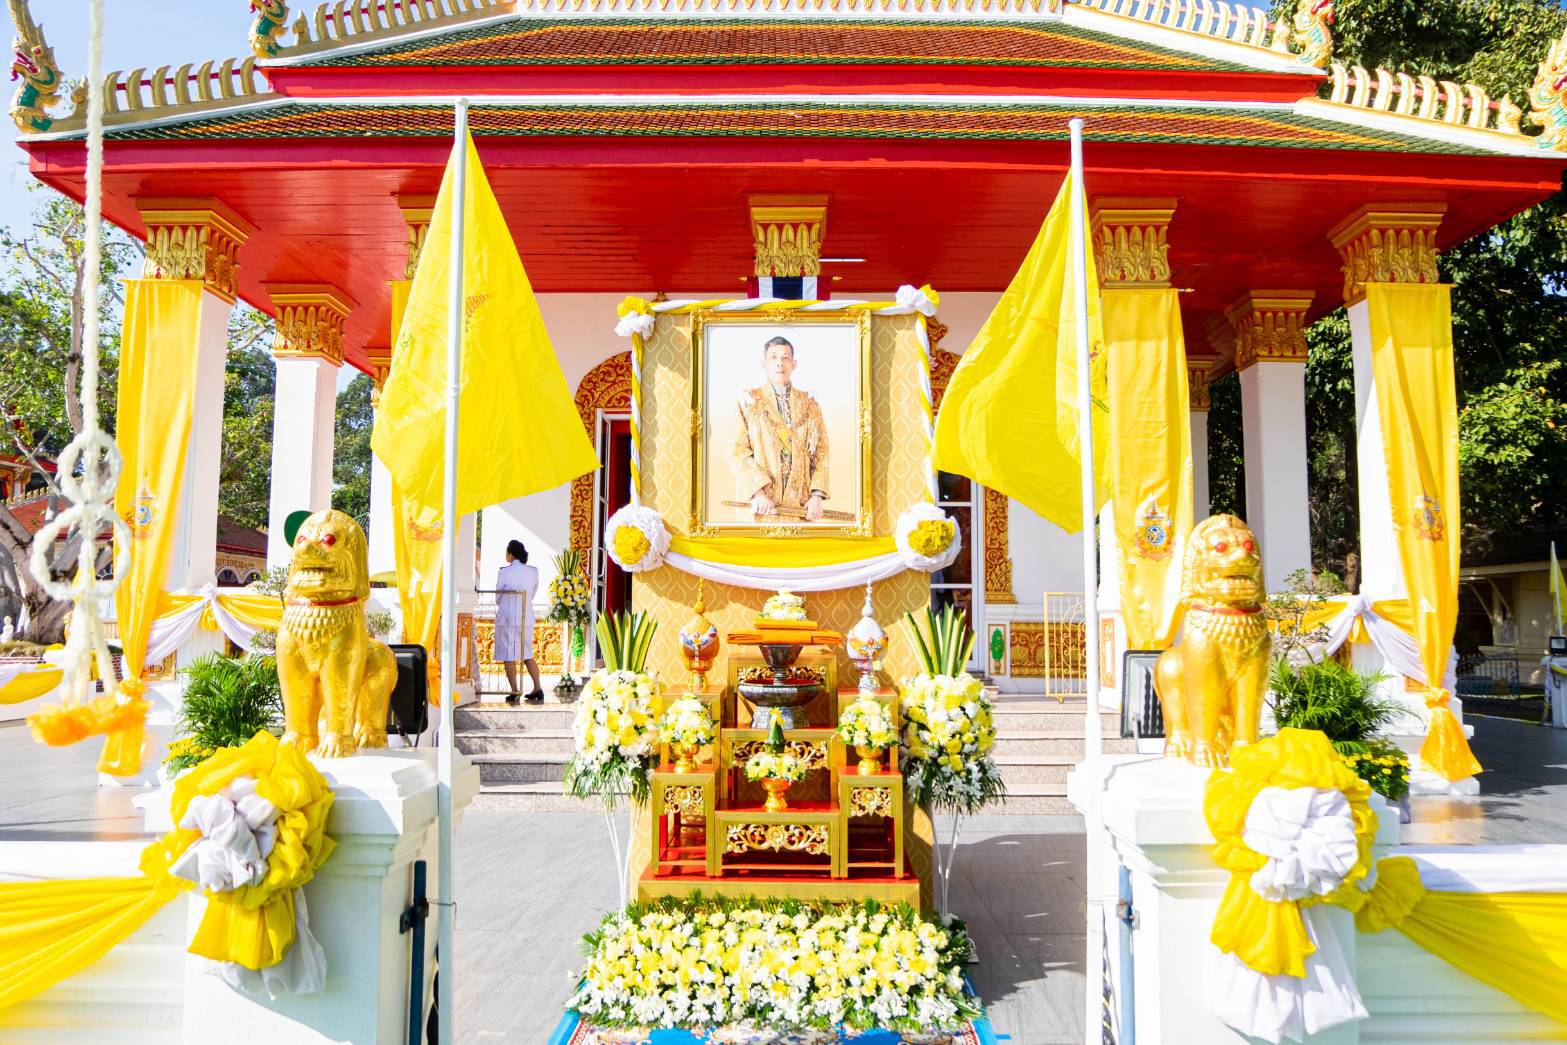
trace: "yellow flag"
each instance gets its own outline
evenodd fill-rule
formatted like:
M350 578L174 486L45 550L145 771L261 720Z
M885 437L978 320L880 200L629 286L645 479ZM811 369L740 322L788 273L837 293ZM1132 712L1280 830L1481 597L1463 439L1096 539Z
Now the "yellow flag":
M1550 585L1553 599L1556 633L1560 634L1563 628L1564 612L1564 592L1567 592L1567 585L1564 581L1560 564L1557 555L1554 540L1550 546L1551 569Z
M1458 609L1459 533L1458 432L1449 285L1366 283L1373 369L1395 534L1413 615L1414 631L1426 676L1425 700L1431 717L1420 757L1425 766L1451 782L1482 771L1448 703L1449 692L1442 685L1455 630Z
M461 394L458 425L457 510L462 515L499 502L559 486L598 467L598 458L586 435L548 337L534 294L470 136L454 150L442 183L398 335L372 442L405 499L421 507L440 508L442 500L449 294L457 148L466 149Z
M961 474L1015 499L1070 533L1082 529L1075 303L1070 260L1070 230L1074 211L1086 221L1085 195L1069 174L1021 267L961 359L950 380L936 424L934 461L938 469ZM1085 233L1086 277L1092 369L1096 475L1102 476L1105 410L1103 337L1097 281L1089 242Z

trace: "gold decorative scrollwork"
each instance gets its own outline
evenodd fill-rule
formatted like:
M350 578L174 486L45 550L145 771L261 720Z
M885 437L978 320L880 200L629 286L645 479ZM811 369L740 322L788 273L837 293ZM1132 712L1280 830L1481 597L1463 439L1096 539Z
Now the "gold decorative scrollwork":
M1013 565L1009 555L1009 497L986 486L984 492L984 572L987 604L1013 604L1017 602L1013 589L1012 573Z
M604 360L585 375L577 388L575 400L579 415L590 440L594 437L599 411L629 410L631 387L631 359L629 351ZM593 502L595 473L590 473L575 480L571 487L569 533L570 547L586 555L591 551L593 532Z
M850 788L850 817L869 817L873 816L892 817L897 815L895 811L893 789L884 787Z
M1261 291L1247 293L1225 313L1235 332L1235 367L1241 371L1260 361L1305 361L1309 352L1305 337L1306 313L1313 296L1311 291Z
M827 671L824 667L804 666L796 666L790 670L790 681L812 681L821 685L827 685ZM738 683L748 683L771 682L773 678L772 670L764 666L746 666L738 669L736 678Z
M830 851L830 834L828 824L813 824L738 823L729 825L726 837L726 853L741 854L753 851L802 852L812 855L827 855Z
M808 770L814 770L826 768L828 764L828 745L827 741L790 740L785 742L785 753L805 762ZM766 747L766 740L736 742L732 751L731 765L742 766L750 757Z
M148 279L202 280L210 291L231 302L237 297L237 253L252 231L248 225L216 201L188 204L170 200L166 207L156 201L144 201L142 217L147 229L144 275Z
M705 802L704 789L698 785L683 786L679 785L666 785L662 798L664 807L667 811L679 813L683 820L702 820L705 816Z
M1104 200L1096 204L1092 234L1101 285L1105 289L1132 287L1168 286L1171 274L1167 233L1175 208L1174 199L1151 200Z
M1361 208L1329 232L1329 239L1342 256L1345 304L1352 304L1364 298L1366 282L1399 283L1438 283L1436 235L1445 211L1445 204L1432 203L1401 205L1374 210L1369 207Z
M354 304L331 286L273 285L266 288L277 310L277 331L273 349L274 355L281 358L322 358L336 365L342 364L344 347L344 324Z

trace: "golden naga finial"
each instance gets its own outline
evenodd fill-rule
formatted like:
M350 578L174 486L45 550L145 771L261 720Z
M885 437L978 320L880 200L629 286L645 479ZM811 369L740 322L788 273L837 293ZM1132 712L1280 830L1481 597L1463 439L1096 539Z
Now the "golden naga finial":
M11 115L21 133L42 133L51 130L53 118L46 112L58 103L62 78L52 50L46 42L41 27L32 19L27 0L8 0L11 16L17 32L13 42L14 58L11 78L21 80L10 109Z
M1327 68L1335 51L1331 28L1334 17L1333 0L1300 0L1293 17L1294 34L1301 46L1300 59L1307 64L1320 68Z
M250 9L257 14L251 29L250 42L254 54L259 58L275 57L279 52L279 40L286 28L286 22L289 10L287 0L250 0Z
M1544 61L1540 62L1536 79L1528 94L1530 104L1529 123L1543 127L1543 134L1537 139L1539 148L1567 152L1567 30L1563 34L1551 47Z

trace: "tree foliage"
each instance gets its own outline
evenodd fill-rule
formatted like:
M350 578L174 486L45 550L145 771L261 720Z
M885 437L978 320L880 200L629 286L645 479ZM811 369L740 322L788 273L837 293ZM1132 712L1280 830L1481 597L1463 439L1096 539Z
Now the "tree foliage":
M1567 483L1567 371L1558 360L1567 335L1567 200L1562 193L1447 252L1440 259L1441 276L1453 285L1454 347L1460 418L1460 470L1465 547L1468 553L1504 544L1516 531L1561 526L1565 509L1560 492ZM1567 26L1567 13L1550 0L1338 0L1334 29L1337 60L1460 82L1478 82L1494 96L1509 95L1521 105L1541 59ZM1313 559L1317 566L1342 573L1353 587L1357 576L1358 519L1354 397L1349 329L1343 310L1337 310L1308 330L1307 416ZM1239 415L1222 412L1216 383L1210 427L1214 505L1237 486L1230 474L1239 470ZM1295 7L1293 0L1280 0L1275 16Z
M274 415L275 364L271 351L275 328L273 319L241 302L231 315L225 379L222 458L220 467L219 512L240 525L261 529L268 525Z
M371 395L373 386L369 376L361 374L355 376L337 397L333 474L334 490L332 499L334 507L354 517L368 534L370 505L371 442L374 414Z

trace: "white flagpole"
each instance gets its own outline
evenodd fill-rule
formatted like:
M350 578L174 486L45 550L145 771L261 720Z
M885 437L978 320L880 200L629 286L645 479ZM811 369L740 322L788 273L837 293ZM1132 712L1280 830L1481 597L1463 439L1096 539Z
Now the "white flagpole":
M1100 839L1102 814L1100 769L1101 735L1098 692L1100 672L1097 551L1095 530L1097 515L1093 448L1091 367L1086 272L1085 190L1082 155L1082 119L1072 119L1069 124L1071 139L1071 175L1074 186L1071 215L1070 240L1078 378L1079 442L1081 455L1082 551L1084 584L1086 676L1083 776L1086 782L1085 831L1086 930L1084 1036L1086 1045L1102 1043L1104 934Z
M455 150L452 237L449 286L446 412L445 416L442 531L442 625L441 629L438 762L438 1033L443 1045L454 1042L454 1009L455 965L453 883L453 801L454 699L456 684L456 595L454 584L457 561L457 456L464 303L464 250L468 115L468 101L460 98L456 104Z

